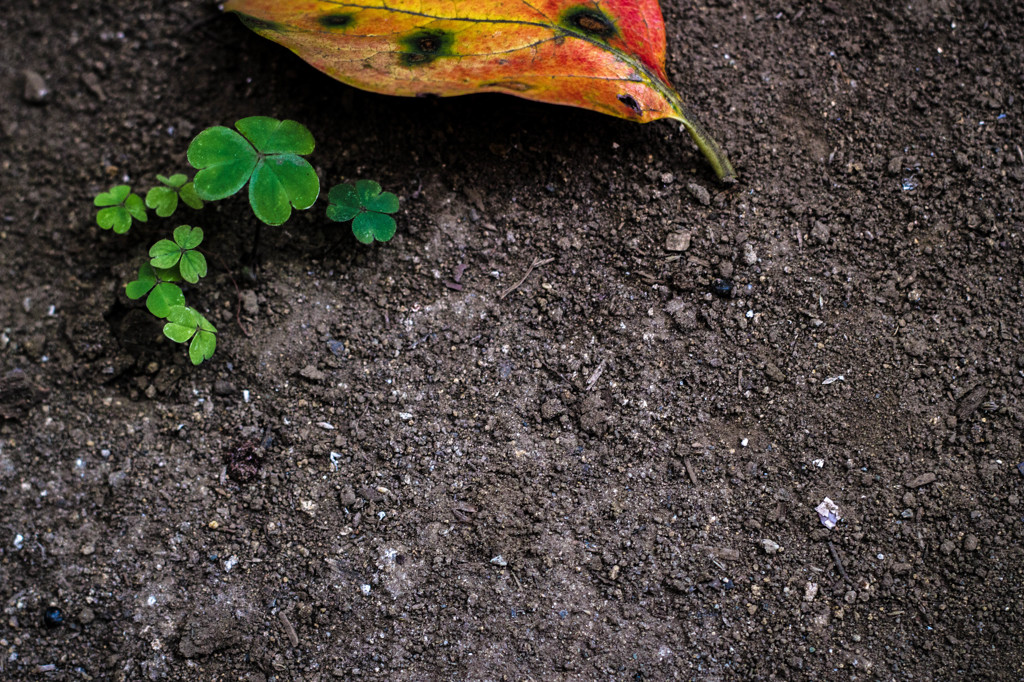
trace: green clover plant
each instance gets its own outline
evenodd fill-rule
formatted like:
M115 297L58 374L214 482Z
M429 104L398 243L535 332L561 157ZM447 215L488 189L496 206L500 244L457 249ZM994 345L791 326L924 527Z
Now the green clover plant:
M163 218L173 215L181 202L195 209L202 209L205 202L231 197L248 184L249 202L257 219L268 225L281 225L289 219L293 209L304 210L312 206L320 194L319 178L311 165L302 157L313 152L315 142L309 130L298 122L258 116L237 120L234 130L219 125L202 131L192 141L187 150L188 161L197 171L193 181L186 174L156 175L159 184L146 193L144 202L128 185L118 185L94 197L99 227L123 234L129 231L134 221L147 222L147 207ZM149 261L139 267L136 279L126 284L125 292L130 300L144 299L148 311L164 321L163 334L175 342L189 344L189 358L195 366L211 358L216 348L217 329L198 311L187 305L181 282L194 284L208 273L206 257L197 250L204 237L203 229L182 224L173 230L172 239L160 239L149 249ZM390 241L396 231L396 222L390 215L399 209L398 198L373 181L361 180L352 185L341 184L330 190L327 217L336 222L351 221L355 238L365 244Z
M313 152L314 139L306 127L294 121L255 116L236 121L237 132L221 125L202 131L190 144L187 153L188 162L198 170L194 181L197 194L204 200L218 200L234 195L248 183L250 204L256 217L268 225L281 225L289 219L293 207L300 210L308 209L317 199L320 189L319 180L314 169L302 156Z
M178 173L167 177L158 174L156 178L162 184L150 189L146 194L145 203L147 207L154 210L159 217L170 217L178 207L179 199L187 205L196 210L203 208L203 202L196 193L193 182L184 174Z
M99 226L103 229L111 229L118 234L126 234L131 227L133 219L142 222L147 222L147 216L143 200L137 195L133 193L128 185L116 185L106 192L102 192L94 198L94 206L101 207L97 214L96 219Z
M126 294L129 299L136 300L146 296L146 307L155 316L162 319L168 316L172 308L185 305L185 299L181 287L174 282L182 281L177 267L166 269L156 269L149 263L144 263L138 270L137 279L126 284Z
M170 310L163 331L166 336L177 343L189 343L189 356L193 365L198 365L211 358L215 350L217 329L202 315L192 308L185 306L176 306Z
M203 238L203 232L201 228L182 225L174 229L173 240L163 239L155 243L150 249L150 263L154 268L165 269L177 267L182 279L190 283L196 283L200 277L207 276L207 263L204 255L196 250Z
M328 197L329 203L326 213L329 219L336 222L345 222L351 220L353 233L358 241L365 244L371 244L374 240L387 243L396 233L396 221L389 215L399 210L399 201L395 194L388 192L382 192L380 185L373 180L360 180L353 184L339 184L330 189Z

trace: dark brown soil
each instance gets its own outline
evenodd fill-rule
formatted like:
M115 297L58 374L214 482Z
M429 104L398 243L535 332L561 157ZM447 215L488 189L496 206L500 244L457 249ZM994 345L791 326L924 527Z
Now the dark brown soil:
M368 94L337 84L204 2L18 2L0 13L0 592L0 678L5 680L860 679L1024 679L1022 404L1024 5L1018 2L667 2L671 75L737 164L740 184L721 188L683 133L665 122L647 126L498 96L412 101ZM151 244L178 223L154 220L122 238L95 228L91 196L125 177L142 190L159 174L185 169L184 148L198 130L258 113L305 122L319 142L312 160L326 182L371 176L402 197L398 236L388 246L365 247L323 218L322 205L262 234L253 277L254 220L240 198L180 219L206 228L213 272L186 295L221 328L218 354L198 369L121 290ZM39 73L49 90L42 104L25 99L25 69ZM828 496L843 519L828 531L814 510ZM59 607L64 623L46 627L46 608Z

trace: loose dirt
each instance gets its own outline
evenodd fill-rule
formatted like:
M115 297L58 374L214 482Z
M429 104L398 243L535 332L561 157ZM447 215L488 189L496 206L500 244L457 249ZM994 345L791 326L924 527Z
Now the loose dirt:
M665 122L646 126L500 96L413 101L366 94L332 81L204 2L14 2L0 16L0 564L0 679L169 680L1022 679L1024 550L1022 241L1024 4L1009 2L665 2L670 76L731 155L741 182L722 188L683 133ZM95 227L91 196L124 179L143 189L159 174L185 170L184 148L200 129L260 113L305 122L319 143L311 159L326 184L370 176L401 196L398 236L388 245L364 247L315 209L260 234L241 198L180 217L206 229L212 274L186 296L222 330L216 356L198 369L122 291L150 244L179 223L153 220L121 238ZM814 509L827 497L839 508L830 531Z

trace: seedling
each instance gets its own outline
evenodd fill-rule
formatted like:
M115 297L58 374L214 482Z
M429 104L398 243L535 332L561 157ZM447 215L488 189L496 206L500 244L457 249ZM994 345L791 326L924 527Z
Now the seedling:
M319 180L314 169L303 157L314 150L314 139L306 127L294 121L257 116L240 119L235 125L239 132L220 125L203 131L190 143L187 154L189 163L198 170L194 182L196 193L204 200L218 200L234 195L248 183L250 204L257 218L269 225L281 225L289 219L293 207L300 210L308 209L316 200L320 192Z
M177 343L189 343L189 357L194 366L212 357L216 347L216 328L203 316L195 310L186 306L178 306L171 309L167 317L168 322L164 326L163 331L166 336Z
M136 300L146 296L146 307L155 316L162 319L168 317L172 308L185 305L185 299L182 290L175 282L181 281L181 277L177 267L165 270L158 270L149 263L145 263L139 267L137 279L127 284L126 293L129 299Z
M201 228L182 225L174 229L173 240L163 239L155 243L150 249L150 263L154 268L165 269L177 267L182 279L190 283L196 283L200 277L207 276L207 263L203 254L195 250L202 241L203 237L203 232Z
M170 217L181 203L200 210L205 202L231 197L248 184L249 202L257 219L271 226L286 223L293 209L308 210L320 195L318 174L302 156L312 153L315 143L309 130L298 122L264 117L248 117L235 122L236 131L220 125L203 131L191 142L187 152L189 163L198 170L191 182L186 174L156 175L159 185L149 190L144 201L126 185L119 185L94 197L99 227L123 234L130 230L133 220L147 222L147 206L160 217ZM216 328L196 310L187 306L180 282L196 283L208 273L206 257L197 250L204 237L203 229L182 224L174 230L172 239L161 239L149 249L149 261L140 266L136 279L126 284L126 294L131 300L146 299L146 307L154 316L165 320L164 335L176 342L189 344L189 358L195 366L212 357L216 347ZM396 221L389 215L399 210L398 198L373 181L361 180L352 185L339 185L330 190L327 217L338 222L352 221L353 235L364 244L389 241L396 233Z
M154 209L158 217L168 217L174 214L180 200L192 208L197 210L203 208L203 202L196 193L193 182L184 174L179 173L167 177L157 174L157 179L162 185L151 188L146 194L145 203L148 208Z
M142 222L147 222L146 210L142 198L131 192L131 188L127 185L116 185L106 192L102 192L94 198L94 206L101 207L97 214L97 223L103 229L111 229L118 234L125 234L130 230L133 219Z
M399 210L399 201L395 194L388 192L382 192L380 185L373 180L359 180L354 184L339 184L331 189L328 196L329 204L326 212L329 219L336 222L345 222L351 220L354 235L359 242L370 245L374 240L387 243L396 233L396 221L389 215Z

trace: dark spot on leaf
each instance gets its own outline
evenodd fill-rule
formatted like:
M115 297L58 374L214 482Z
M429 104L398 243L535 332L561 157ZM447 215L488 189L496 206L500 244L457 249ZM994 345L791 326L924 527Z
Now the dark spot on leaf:
M417 42L417 47L420 52L428 54L435 54L440 48L440 42L435 36L426 36L421 38Z
M238 14L239 18L246 27L258 33L272 32L281 33L285 32L285 27L280 23L251 16L244 14Z
M333 13L320 16L317 22L323 27L329 29L342 29L350 27L355 22L354 14L348 13Z
M642 114L642 109L639 104L632 96L628 95L619 95L618 100L624 104L633 111L637 114Z
M439 57L452 55L451 47L454 41L454 35L448 31L438 30L421 30L399 39L404 51L399 56L400 63L405 66L419 66L429 63Z
M599 10L588 7L576 7L567 11L563 16L563 24L575 31L580 31L589 36L604 39L614 37L617 33L617 29L610 19Z

